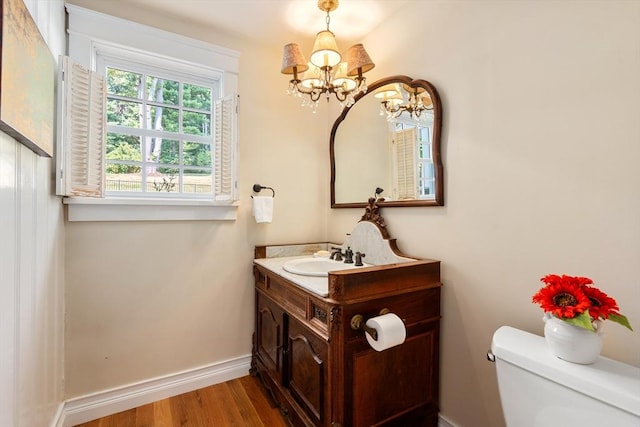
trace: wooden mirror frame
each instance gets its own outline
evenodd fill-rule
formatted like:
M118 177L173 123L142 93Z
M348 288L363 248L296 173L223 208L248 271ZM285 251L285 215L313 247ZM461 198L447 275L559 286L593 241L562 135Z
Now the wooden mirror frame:
M361 202L352 202L336 203L335 196L336 167L335 156L335 137L339 126L346 118L350 110L356 105L359 100L368 95L372 96L377 89L388 84L395 83L403 84L413 87L424 88L430 95L433 107L432 153L435 183L435 199L427 200L400 200L384 201L378 200L377 204L381 207L444 206L444 170L442 161L441 150L442 108L440 97L434 86L426 80L416 80L404 75L397 75L381 79L369 85L367 92L356 95L354 104L350 107L345 107L333 125L330 136L331 189L331 208L356 208L365 207L369 204L366 199Z

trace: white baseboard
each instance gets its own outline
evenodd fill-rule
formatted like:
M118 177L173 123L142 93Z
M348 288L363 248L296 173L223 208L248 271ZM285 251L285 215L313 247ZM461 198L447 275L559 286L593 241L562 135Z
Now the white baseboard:
M70 399L61 404L50 427L70 427L96 419L191 391L237 378L247 375L250 367L251 356L247 355L242 357L165 376L91 394ZM437 427L458 427L440 414Z
M178 373L152 379L67 400L61 413L53 423L52 427L69 427L174 396L247 375L250 367L251 356L247 355L238 358Z
M50 427L64 427L64 402L60 402L57 409L53 419L50 425Z
M438 427L457 427L457 426L447 419L441 415L439 415L438 423Z

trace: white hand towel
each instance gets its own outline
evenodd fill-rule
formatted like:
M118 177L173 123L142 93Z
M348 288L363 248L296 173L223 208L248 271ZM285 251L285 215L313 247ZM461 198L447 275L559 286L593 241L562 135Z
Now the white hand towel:
M268 196L253 196L253 215L257 223L272 223L274 197Z

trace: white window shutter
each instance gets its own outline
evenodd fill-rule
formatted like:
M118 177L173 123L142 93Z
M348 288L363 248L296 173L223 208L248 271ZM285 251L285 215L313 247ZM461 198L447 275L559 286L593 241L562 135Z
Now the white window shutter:
M214 197L215 201L230 201L232 202L237 200L236 171L235 169L238 146L237 116L238 94L232 94L214 102L214 147L213 151L214 161L215 186Z
M58 195L92 197L103 197L104 179L104 144L106 132L105 114L106 92L106 82L104 77L86 69L66 56L61 56L58 83L59 109L60 115L58 119L57 177L56 190Z
M416 146L417 140L416 128L411 128L395 132L396 169L396 182L398 190L398 200L417 199L417 180Z

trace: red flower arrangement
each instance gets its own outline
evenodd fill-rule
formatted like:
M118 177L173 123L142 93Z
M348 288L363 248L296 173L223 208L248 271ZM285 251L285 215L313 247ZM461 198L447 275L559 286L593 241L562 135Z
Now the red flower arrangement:
M546 284L533 296L532 302L539 304L545 313L549 313L558 318L579 327L595 331L592 322L599 319L612 321L620 324L632 330L631 326L627 318L619 312L619 308L616 301L597 288L592 286L593 281L585 277L577 277L564 275L560 276L552 274L539 279Z

